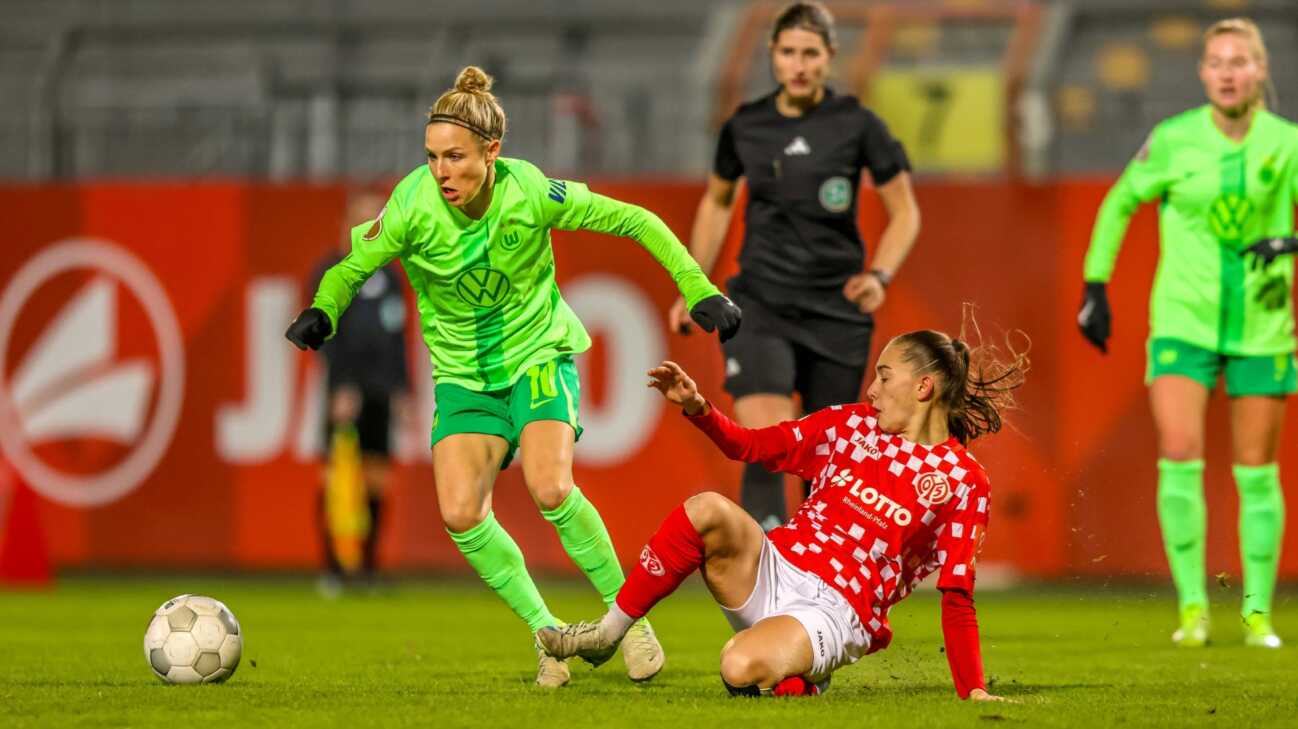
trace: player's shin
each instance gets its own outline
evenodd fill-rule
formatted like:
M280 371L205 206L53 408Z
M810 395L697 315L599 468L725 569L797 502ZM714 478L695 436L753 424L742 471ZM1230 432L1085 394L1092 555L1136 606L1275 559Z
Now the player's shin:
M1166 552L1182 611L1193 606L1206 607L1204 552L1206 510L1203 492L1203 461L1174 461L1163 459L1158 462L1159 474L1157 503L1159 519Z
M559 623L549 611L527 570L522 552L509 534L499 524L491 512L484 521L462 533L448 532L458 548L479 575L534 632L548 626L553 626Z
M610 611L610 616L620 613L632 621L645 615L659 601L676 590L686 577L701 566L704 556L703 541L687 514L683 506L679 506L667 517L642 551L638 565L634 567L616 598L616 603Z
M554 525L562 545L571 559L583 572L602 597L606 605L612 605L615 598L624 581L624 576L612 544L610 536L598 511L577 486L573 487L567 498L555 509L542 511L543 517Z
M1271 463L1260 466L1233 465L1233 472L1240 498L1239 525L1241 559L1243 566L1243 602L1241 612L1246 619L1253 613L1270 614L1284 523L1284 501L1280 482L1278 464Z

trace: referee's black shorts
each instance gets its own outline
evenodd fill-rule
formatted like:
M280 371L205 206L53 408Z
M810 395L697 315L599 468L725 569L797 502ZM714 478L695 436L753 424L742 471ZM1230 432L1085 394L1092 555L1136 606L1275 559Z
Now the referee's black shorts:
M361 404L357 418L354 424L357 431L360 450L364 454L386 457L391 454L391 396L385 393L362 391ZM324 426L324 449L327 453L332 443L333 426L326 411Z
M824 347L817 347L811 333L817 326L805 320L794 320L782 317L751 297L732 290L729 296L743 311L743 322L737 334L722 345L725 362L725 390L735 398L758 394L792 395L795 391L802 396L804 413L809 413L834 405L859 402L868 362L857 365L846 364L823 354ZM858 335L865 338L864 349L868 353L872 327L847 325L859 330ZM842 326L834 322L816 322L821 325Z

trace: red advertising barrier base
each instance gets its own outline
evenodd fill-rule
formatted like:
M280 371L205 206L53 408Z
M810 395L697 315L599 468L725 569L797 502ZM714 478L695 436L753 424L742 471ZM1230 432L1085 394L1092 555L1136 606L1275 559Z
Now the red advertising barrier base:
M0 587L11 588L39 588L48 586L53 582L47 546L41 524L37 495L0 463L0 482L7 482L9 488L0 488L0 500L6 500L8 504L0 504L0 565Z

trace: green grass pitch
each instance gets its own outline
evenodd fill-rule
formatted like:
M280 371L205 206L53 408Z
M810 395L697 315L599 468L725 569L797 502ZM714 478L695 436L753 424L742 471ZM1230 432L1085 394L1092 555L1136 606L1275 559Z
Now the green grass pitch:
M1289 645L1277 652L1243 648L1234 604L1224 592L1213 611L1215 646L1200 650L1175 650L1168 640L1175 612L1169 592L1097 586L986 591L978 597L985 661L993 692L1018 700L1017 704L973 704L955 699L943 654L936 594L920 592L893 610L894 645L836 674L831 692L818 698L773 700L729 699L717 677L718 652L729 635L725 621L696 580L660 605L652 616L669 657L663 673L645 686L626 681L619 657L597 671L575 662L570 686L546 692L531 685L534 658L528 633L485 588L469 580L404 582L379 595L346 595L338 601L321 600L307 579L181 577L151 578L73 577L46 593L0 593L0 727L73 726L266 727L391 726L450 727L692 727L696 726L907 727L1018 725L1038 727L1107 726L1298 726L1298 601L1292 592L1281 591L1274 623ZM142 636L150 612L166 599L182 592L206 593L226 602L242 621L246 643L240 668L228 684L217 686L165 686L152 676L142 655ZM595 616L602 611L589 586L561 581L541 584L555 613L569 620Z

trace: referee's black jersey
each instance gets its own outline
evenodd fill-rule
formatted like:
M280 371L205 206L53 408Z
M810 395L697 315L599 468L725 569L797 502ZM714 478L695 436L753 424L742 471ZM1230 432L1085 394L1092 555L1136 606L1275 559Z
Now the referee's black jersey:
M320 350L328 365L328 389L332 391L342 385L356 386L369 396L391 395L408 389L409 383L405 344L406 322L406 305L400 277L391 266L385 266L374 273L357 292L347 309L340 318L337 334L323 345ZM322 260L314 273L308 295L313 294L325 272L343 258L331 253Z
M822 101L799 118L783 116L776 108L776 92L741 106L722 128L714 163L714 174L725 180L747 179L749 195L746 212L746 232L739 258L742 283L759 295L762 289L824 290L839 287L865 267L865 252L857 224L857 202L862 169L868 169L876 186L884 184L911 167L903 148L874 113L862 107L855 96L835 94L828 88Z

